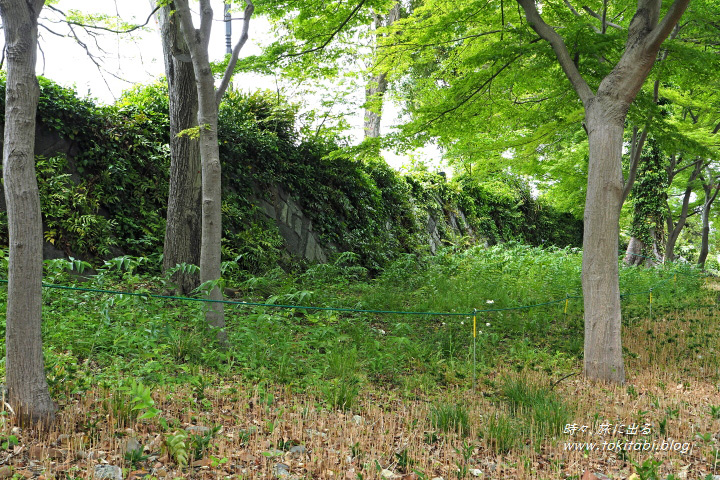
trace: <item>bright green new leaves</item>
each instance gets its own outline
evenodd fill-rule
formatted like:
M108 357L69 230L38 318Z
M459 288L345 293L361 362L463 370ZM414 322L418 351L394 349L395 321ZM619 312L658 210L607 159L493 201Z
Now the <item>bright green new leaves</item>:
M259 0L255 2L257 14L266 16L272 23L276 40L265 48L263 55L246 57L239 64L238 69L274 73L282 69L284 74L296 79L321 78L333 78L341 74L344 67L348 67L368 53L365 46L374 12L387 12L393 5L396 0L345 0L330 2L319 2L315 0Z
M498 172L509 168L516 173L530 175L546 184L556 202L575 205L576 213L582 211L586 167L587 137L583 127L584 109L559 66L550 46L537 37L514 2L426 0L411 16L396 23L381 48L382 65L396 82L396 95L411 119L402 129L397 141L403 144L418 145L433 139L444 149L448 160L465 171ZM707 113L717 109L717 48L710 40L717 37L717 7L702 1L692 3L682 23L661 51L661 56L628 116L628 127L647 128L658 141L675 149L708 153L714 142ZM542 16L562 37L575 64L594 92L616 63L625 48L628 27L636 5L630 1L581 3L557 0L542 2ZM658 81L659 99L654 93L654 81Z

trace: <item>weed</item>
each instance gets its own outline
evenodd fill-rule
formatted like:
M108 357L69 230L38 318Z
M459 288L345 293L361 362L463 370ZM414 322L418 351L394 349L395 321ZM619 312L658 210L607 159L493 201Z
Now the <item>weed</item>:
M397 466L402 472L407 473L412 465L416 463L409 455L407 447L398 452L395 452L394 457L395 455L395 462Z
M147 460L150 457L144 453L142 448L132 450L125 452L124 457L126 461L128 461L133 468L137 468L138 464Z
M198 459L203 458L209 449L211 442L215 435L219 432L221 428L219 425L202 434L189 434L189 449L193 459Z
M632 463L636 470L637 475L640 480L660 480L658 476L659 475L658 468L662 463L661 461L657 461L653 458L647 458L642 464L632 461Z
M432 427L446 433L453 431L457 432L460 436L466 436L470 433L469 417L467 409L464 405L458 404L453 404L442 403L430 406L430 423Z
M175 460L179 465L183 466L188 464L189 459L188 434L184 431L180 430L171 435L166 435L164 443L165 447L169 456Z
M10 436L0 438L0 449L5 450L7 450L15 446L19 445L19 440L17 436L15 435L8 435Z
M564 425L570 421L571 415L571 410L549 386L534 385L523 378L511 378L502 386L502 395L514 414L525 418L534 431L541 437L545 435L558 435L563 431Z
M499 415L490 416L486 421L481 431L481 436L489 447L496 453L501 454L507 453L521 445L520 429L518 424L505 414L497 414Z
M335 378L326 382L319 386L322 398L330 408L334 409L349 410L353 407L360 388L359 381L354 378Z

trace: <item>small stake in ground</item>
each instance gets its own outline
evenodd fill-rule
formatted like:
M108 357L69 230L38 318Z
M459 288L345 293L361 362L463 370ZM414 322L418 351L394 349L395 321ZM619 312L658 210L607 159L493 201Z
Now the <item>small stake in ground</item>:
M476 389L476 340L477 332L476 317L477 309L474 309L473 316L473 391L477 390Z

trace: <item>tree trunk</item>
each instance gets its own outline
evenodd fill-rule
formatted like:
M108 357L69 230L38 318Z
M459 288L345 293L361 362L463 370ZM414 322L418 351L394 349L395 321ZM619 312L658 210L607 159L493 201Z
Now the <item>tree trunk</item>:
M197 126L198 103L193 68L189 52L181 33L179 23L170 17L171 6L161 8L158 15L161 31L169 96L170 148L171 157L169 191L166 228L163 252L163 270L166 271L181 263L199 265L201 245L201 174L200 155L198 141L187 136L178 137L179 132ZM179 271L170 278L177 285L176 294L188 294L199 285L199 278L197 274Z
M182 33L189 50L193 68L198 106L199 146L201 161L201 186L202 194L201 213L200 283L216 282L207 293L206 298L218 301L207 303L205 318L209 325L217 329L216 338L221 345L227 346L228 341L225 329L224 311L222 291L219 284L221 280L221 244L222 236L221 213L222 198L221 189L221 167L219 154L217 124L220 99L229 81L229 74L235 65L232 60L217 92L214 85L214 78L210 65L208 49L213 17L213 12L209 0L200 0L200 29L195 29L187 0L175 0ZM247 28L252 10L252 0L246 0L248 6L241 40L234 50L233 55L236 61L240 49L247 38Z
M221 213L222 198L221 191L221 167L219 154L217 124L218 120L218 110L215 101L214 79L206 55L204 63L194 62L197 82L197 89L199 102L198 121L200 128L200 149L202 161L202 246L200 254L200 283L221 280L221 244L222 236ZM221 344L227 344L227 334L225 330L224 309L223 303L209 303L205 319L212 326L218 329L217 338ZM213 300L223 300L221 286L215 285L207 296Z
M709 251L709 214L711 205L707 205L707 201L704 205L702 213L702 226L701 243L701 247L698 259L698 264L703 270Z
M387 76L384 72L371 77L367 84L365 93L366 97L364 120L364 132L365 138L378 138L380 135L380 128L384 98L388 85ZM387 27L391 25L400 18L401 8L401 3L396 3L387 15L375 15L374 20L375 28ZM375 47L377 50L377 37L373 36Z
M621 314L617 255L618 249L620 211L623 199L623 182L621 164L624 114L619 120L616 114L619 109L614 101L597 99L590 102L586 110L586 119L589 141L588 185L584 218L583 256L582 265L582 281L585 314L584 363L585 375L592 379L623 384L625 377L621 340Z
M39 87L35 74L37 52L38 16L45 0L0 0L0 10L6 42L7 68L3 168L9 235L8 295L6 318L6 379L10 402L23 421L49 423L54 419L56 407L50 397L44 369L41 329L41 317L43 257L42 250L43 236L39 196L34 163L34 144Z
M380 128L382 116L383 100L384 95L387 89L388 84L385 73L373 76L366 86L365 95L366 101L364 119L364 134L365 138L376 138L380 137Z
M675 0L660 21L660 1L641 0L628 28L628 38L624 52L612 71L601 81L596 94L582 76L561 36L541 18L535 0L517 0L523 9L529 26L552 47L560 65L584 105L589 142L589 162L583 247L582 279L584 298L585 332L585 375L590 379L623 384L625 378L621 344L621 317L617 255L620 211L623 199L623 184L621 165L624 124L628 110L648 75L662 43L677 23L688 5L689 0Z
M643 260L642 253L645 247L644 243L639 239L633 236L631 238L627 248L625 257L624 258L624 263L629 266L634 266L641 265Z
M685 225L689 212L689 205L693 184L701 172L704 165L701 160L696 160L695 167L689 177L686 189L683 195L682 207L677 222L673 225L672 213L668 205L667 219L666 221L668 228L667 242L665 249L665 262L672 262L675 260L674 249L680 234Z
M705 194L702 216L702 227L701 248L698 260L698 264L703 270L709 251L709 230L710 232L709 222L710 214L712 206L720 191L720 185L717 184L717 179L708 166L708 177L701 177L703 184L704 196Z

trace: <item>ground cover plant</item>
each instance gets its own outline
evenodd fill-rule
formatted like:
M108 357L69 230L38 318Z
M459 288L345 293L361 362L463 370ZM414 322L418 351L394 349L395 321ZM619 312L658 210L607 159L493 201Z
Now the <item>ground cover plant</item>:
M334 262L293 273L275 269L260 278L226 265L227 286L244 305L227 306L231 348L223 351L212 344L203 316L204 303L156 297L168 289L167 278L144 273L153 269L144 258L118 257L93 270L84 261L46 261L44 299L44 333L48 381L62 412L56 428L40 436L15 424L11 412L5 409L0 434L7 477L41 475L47 478L89 478L110 467L122 468L123 478L263 478L549 478L581 478L586 470L622 478L696 478L717 473L719 390L714 280L705 280L690 267L622 268L625 353L631 378L624 388L590 384L581 377L582 315L579 288L580 253L572 249L543 249L516 244L464 250L447 249L434 256L405 255L372 279L355 254L340 255ZM670 439L681 444L678 451L581 451L578 444L637 440L641 437L659 445ZM637 437L624 433L596 434L603 423L647 426ZM358 312L353 310L436 312L428 314ZM302 305L340 310L272 307ZM102 291L127 291L136 295L116 295Z

